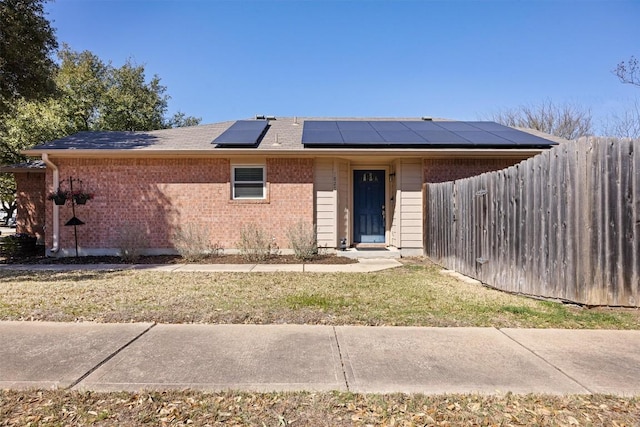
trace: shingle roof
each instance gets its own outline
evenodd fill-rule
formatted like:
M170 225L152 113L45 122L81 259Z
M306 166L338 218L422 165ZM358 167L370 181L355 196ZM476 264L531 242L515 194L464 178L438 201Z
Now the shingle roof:
M81 132L39 145L26 152L34 156L39 153L60 150L127 150L160 152L165 151L209 151L226 150L211 143L236 121L228 121L190 127L167 129L144 132ZM305 151L302 141L303 123L307 120L339 120L343 121L354 120L376 121L380 120L417 121L422 120L415 118L326 118L279 118L269 121L269 127L258 145L245 150L261 151L265 150L289 152L294 151ZM539 132L526 130L528 132L556 143L560 141L556 138Z
M46 168L44 161L40 160L33 160L30 161L9 165L0 166L0 172L5 173L30 172L28 173L43 173Z

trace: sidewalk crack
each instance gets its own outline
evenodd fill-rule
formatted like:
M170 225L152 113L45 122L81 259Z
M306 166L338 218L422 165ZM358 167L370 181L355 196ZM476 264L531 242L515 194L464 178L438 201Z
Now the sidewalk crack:
M586 390L591 394L595 394L595 392L567 373L555 365L533 350L509 335L505 333L502 329L496 328L499 332L509 339L541 360L558 372L578 385Z
M140 338L158 324L154 322L154 323L147 328L128 342L116 350L76 380L69 385L66 389L69 390L76 386L99 368L132 344Z
M333 326L334 337L338 351L341 367L342 372L347 391L351 391L349 383L347 377L345 366L338 338L336 328L337 327Z

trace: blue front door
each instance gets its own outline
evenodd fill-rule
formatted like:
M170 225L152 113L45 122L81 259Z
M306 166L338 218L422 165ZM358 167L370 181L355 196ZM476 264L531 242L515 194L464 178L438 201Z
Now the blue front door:
M354 243L385 243L385 170L354 170L354 194Z

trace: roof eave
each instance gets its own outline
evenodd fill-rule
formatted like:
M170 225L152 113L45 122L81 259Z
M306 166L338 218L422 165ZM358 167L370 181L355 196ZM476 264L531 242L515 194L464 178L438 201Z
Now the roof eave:
M456 157L485 158L490 157L503 157L520 158L524 156L533 156L549 149L546 148L446 148L420 149L405 148L401 149L386 148L382 149L316 149L308 148L295 150L277 149L242 149L227 148L223 149L193 150L122 150L100 149L77 150L73 149L23 150L22 154L32 157L39 157L46 153L51 157L60 158L101 157L121 158L134 157L156 158L162 157L235 157L277 156L296 157L340 157L344 156L357 157L417 157L433 158Z
M47 168L40 168L20 167L0 166L0 173L45 173L46 169Z

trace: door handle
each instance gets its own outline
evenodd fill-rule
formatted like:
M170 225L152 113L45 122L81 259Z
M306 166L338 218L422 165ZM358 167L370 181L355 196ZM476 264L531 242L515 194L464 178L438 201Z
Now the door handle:
M382 218L384 222L386 219L386 210L385 205L382 205L381 210L382 208Z

